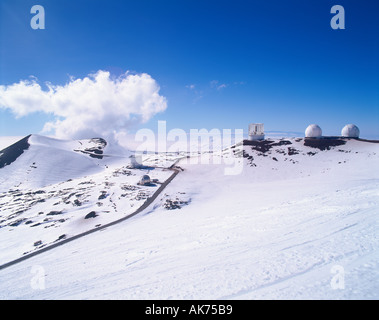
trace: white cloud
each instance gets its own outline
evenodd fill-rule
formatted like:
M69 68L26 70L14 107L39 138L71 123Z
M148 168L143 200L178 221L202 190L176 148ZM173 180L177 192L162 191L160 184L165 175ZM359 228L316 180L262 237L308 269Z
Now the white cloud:
M166 97L159 95L160 88L154 79L149 74L131 74L127 72L119 78L112 79L109 72L100 70L95 73L81 79L70 78L70 82L63 86L57 86L47 83L47 90L43 90L36 79L28 80L23 80L18 83L6 86L0 86L0 108L10 109L18 118L36 112L42 112L55 115L57 121L45 123L44 132L55 130L56 137L78 139L98 136L112 139L117 133L126 132L131 125L146 122L157 113L164 111L167 107Z
M212 80L210 83L210 87L212 88L216 88L217 90L221 90L227 87L229 85L224 83L220 84L218 80Z
M211 81L210 82L210 87L213 88L217 87L219 82L218 80L213 80Z

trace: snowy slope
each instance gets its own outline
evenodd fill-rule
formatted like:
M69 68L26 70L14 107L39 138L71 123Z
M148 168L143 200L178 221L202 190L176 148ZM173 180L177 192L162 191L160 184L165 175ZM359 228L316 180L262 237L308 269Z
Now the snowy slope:
M292 139L270 140L267 145L243 145L242 170L240 175L225 175L225 165L190 164L186 157L177 164L183 169L149 208L127 221L58 247L0 271L0 298L42 299L94 299L112 298L137 299L379 299L379 244L377 215L379 206L379 144L356 140L345 140L340 145L328 147L324 150L304 145L304 139ZM55 201L61 197L58 190L77 189L84 182L93 181L93 189L88 192L89 209L75 208L71 199L68 213L79 218L57 232L50 233L51 228L41 228L38 235L25 231L33 229L24 221L17 227L6 225L0 228L2 262L20 254L20 246L33 247L33 242L50 234L54 239L65 230L69 234L88 227L83 215L96 205L97 197L105 187L104 177L118 170L119 163L113 159L118 165L101 170L87 177L76 178L61 185L47 186L41 189L48 193L55 190ZM135 185L137 175L122 175L121 180L112 180L114 196L126 180L129 185ZM113 214L112 204L116 204L117 209L130 207L132 197L122 203L122 197L112 196L112 202L103 205ZM344 289L335 289L332 285L335 270L343 270ZM32 285L36 268L43 271L43 289L37 289ZM29 215L40 210L49 211L54 204L47 199ZM9 191L1 200L8 208L8 215L14 211L9 205ZM162 181L168 177L168 173L155 171ZM205 154L213 158L220 156Z
M147 169L131 169L130 164L129 153L124 151L120 156L109 156L105 147L106 142L100 139L95 139L75 141L66 141L33 135L26 139L29 145L17 159L0 169L0 264L4 263L40 249L57 242L124 217L133 212L150 196L158 189L159 184L152 184L148 186L137 186L142 175L146 173ZM165 180L172 173L159 169L149 170L152 179ZM15 147L17 144L10 147L11 153ZM94 218L87 217L91 212Z
M86 150L81 141L64 141L37 135L31 135L28 140L29 146L17 159L14 163L7 165L2 169L0 179L1 191L7 190L13 187L22 188L37 188L64 181L68 179L94 173L99 171L99 162L94 159L79 152L74 152L74 150ZM88 141L85 141L87 146L92 144ZM93 142L92 145L98 144L100 148L100 143ZM15 147L8 147L11 149Z

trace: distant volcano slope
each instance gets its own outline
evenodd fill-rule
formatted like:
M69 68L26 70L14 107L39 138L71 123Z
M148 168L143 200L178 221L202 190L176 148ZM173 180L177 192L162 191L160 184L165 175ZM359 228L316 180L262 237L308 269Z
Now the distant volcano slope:
M104 149L107 145L107 142L101 138L78 140L60 140L48 137L33 134L24 138L0 152L0 190L6 190L13 187L20 188L37 188L71 179L96 173L104 169L105 165L103 158Z
M29 135L8 147L0 151L0 168L2 168L12 163L26 150L30 147L29 141L28 141L31 135Z
M276 180L304 178L309 177L320 178L329 172L332 174L343 174L349 171L355 172L362 169L369 164L367 163L378 156L377 141L371 140L354 139L338 137L326 137L321 139L305 138L292 138L275 140L271 139L267 139L263 141L243 141L244 177L250 181L271 181Z

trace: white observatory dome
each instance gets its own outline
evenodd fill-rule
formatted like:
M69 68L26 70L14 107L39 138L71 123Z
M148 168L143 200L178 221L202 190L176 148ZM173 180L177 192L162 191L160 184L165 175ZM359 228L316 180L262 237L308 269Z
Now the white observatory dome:
M359 138L360 132L359 128L356 125L352 124L348 124L342 129L341 134L344 137Z
M318 138L322 136L322 132L321 128L317 125L316 124L312 124L308 126L305 131L305 137L314 138Z
M138 183L138 185L149 185L151 184L151 180L149 176L147 175L143 175Z

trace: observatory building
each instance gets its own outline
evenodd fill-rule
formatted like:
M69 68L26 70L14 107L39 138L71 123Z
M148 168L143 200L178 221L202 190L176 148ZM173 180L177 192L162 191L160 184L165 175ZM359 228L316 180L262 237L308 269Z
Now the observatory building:
M359 128L356 125L352 124L348 124L342 129L341 133L341 136L344 137L355 138L359 138L360 132Z
M264 124L262 123L251 123L253 124L249 124L249 130L248 135L250 136L247 138L251 141L258 140L264 140L265 137L264 132Z
M142 185L144 186L149 185L151 184L151 180L149 176L147 175L143 175L138 183L138 185Z
M312 124L308 126L305 131L305 137L308 138L320 138L322 135L322 131L320 127L316 124Z

